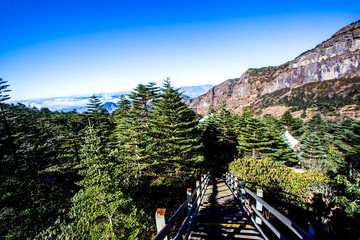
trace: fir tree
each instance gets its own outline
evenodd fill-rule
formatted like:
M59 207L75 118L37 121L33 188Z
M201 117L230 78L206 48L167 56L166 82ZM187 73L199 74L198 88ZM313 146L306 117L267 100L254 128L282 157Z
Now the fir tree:
M207 116L209 116L216 113L214 106L214 102L212 101L209 107L207 112Z
M226 109L226 104L227 103L223 102L220 109L217 114L211 105L209 108L209 113L206 118L202 121L203 135L204 153L205 161L204 163L207 169L211 171L213 175L217 176L217 175L221 176L226 169L229 162L233 160L237 152L236 146L237 144L237 139L234 126L234 122L235 116L233 113Z
M280 119L280 122L284 125L282 126L286 126L290 133L294 135L295 136L301 136L302 132L301 133L301 129L303 126L303 121L299 118L294 118L290 112L289 110L286 110Z
M0 78L0 116L1 120L0 131L1 135L0 136L0 145L1 149L0 153L1 161L1 168L2 170L6 168L5 166L4 155L11 155L13 160L8 163L12 172L19 163L18 157L16 151L15 140L13 134L13 130L12 130L8 120L8 108L5 103L8 99L9 101L10 97L7 93L11 91L8 89L9 85L5 84L8 82Z
M225 101L223 101L220 108L219 112L216 115L216 119L220 133L219 138L219 143L221 147L219 150L222 154L223 155L219 160L223 165L227 166L234 158L236 154L237 136L235 130L235 123L234 125L235 118L234 114L227 109L227 105Z
M219 170L224 167L223 161L221 161L222 155L223 157L223 152L221 152L220 136L221 134L218 122L216 120L216 113L211 107L209 113L202 121L201 126L203 130L202 140L205 160L203 166L210 171L211 171L212 175L216 175Z
M201 147L200 134L197 116L194 111L189 108L183 101L182 95L179 90L172 87L169 79L164 81L162 91L158 99L153 105L153 118L151 121L151 126L154 136L152 148L153 168L156 175L156 184L165 183L174 179L181 180L191 177L196 169L202 161L202 157L200 154Z
M346 119L341 122L335 127L334 136L335 144L344 154L346 156L360 153L360 126L359 122L353 119Z
M265 114L262 119L262 122L268 127L266 128L272 129L280 134L282 134L286 129L280 120L279 120L274 116L270 114Z
M152 83L147 85L139 84L129 96L131 103L130 107L124 114L122 120L117 123L117 136L119 149L123 158L126 163L126 168L129 176L134 182L139 184L151 174L148 168L152 165L151 151L150 147L152 142L151 129L149 125L149 122L152 117L150 112L151 106L156 100L158 92L158 88Z
M290 128L291 129L295 124L295 118L294 118L289 110L287 110L287 112L286 110L282 116L281 115L280 121L282 124Z
M122 94L119 98L119 101L117 103L117 107L115 111L115 115L117 120L116 119L116 123L118 123L122 120L126 113L130 108L130 106L131 102L123 95Z
M89 101L87 105L87 111L93 119L98 120L100 118L100 114L102 106L101 105L101 101L96 95L92 95L89 99Z
M323 135L326 131L326 122L322 117L321 113L318 112L318 113L314 115L311 119L307 121L305 127L305 131L309 133L312 132L316 132Z
M7 82L8 81L4 81L1 77L0 79L0 102L1 104L7 100L11 99L10 98L10 97L7 93L11 91L8 89L7 88L11 85L6 84Z
M71 225L74 230L71 237L86 239L97 239L136 238L140 235L140 225L137 219L142 215L136 216L137 210L131 204L130 200L117 186L118 179L113 178L114 175L115 163L114 159L109 159L109 155L103 147L98 136L97 130L90 126L86 132L85 143L82 149L82 158L80 174L83 176L83 180L78 183L82 188L73 198L73 206L71 210L71 216L75 219Z
M326 156L325 149L324 149L318 136L314 133L310 133L302 140L300 146L301 156L302 162L304 166L305 167L309 169L313 169L317 170L321 172L324 172L326 168Z
M239 131L238 142L238 148L240 156L249 156L253 158L260 158L264 156L270 157L274 160L284 163L288 165L292 165L297 162L297 157L295 152L287 145L279 131L275 130L273 126L269 126L265 124L259 119L257 119L251 116L247 110L240 116L238 126L240 127Z
M84 131L86 124L84 120L85 119L84 115L80 114L75 111L71 112L64 113L59 116L59 121L61 121L64 128L62 132L63 137L62 146L64 153L65 157L69 159L70 162L73 162L70 160L75 160L76 164L80 162L80 149L83 142L83 137Z
M113 125L112 121L110 119L110 115L102 106L101 101L97 96L93 95L89 98L89 102L87 105L87 115L91 124L97 129L99 129L101 142L106 145L109 141L110 136L114 126Z

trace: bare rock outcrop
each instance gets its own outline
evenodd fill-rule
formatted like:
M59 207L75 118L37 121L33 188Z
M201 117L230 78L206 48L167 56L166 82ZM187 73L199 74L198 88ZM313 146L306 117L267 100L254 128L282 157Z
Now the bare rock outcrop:
M360 20L341 29L328 40L323 42L313 49L302 54L293 60L277 67L266 67L258 69L249 69L239 78L228 80L210 89L206 94L194 99L187 100L187 103L197 112L205 116L209 106L213 102L215 107L219 106L222 101L226 101L229 108L238 113L244 106L254 103L259 96L285 88L295 88L308 83L335 79L360 77Z

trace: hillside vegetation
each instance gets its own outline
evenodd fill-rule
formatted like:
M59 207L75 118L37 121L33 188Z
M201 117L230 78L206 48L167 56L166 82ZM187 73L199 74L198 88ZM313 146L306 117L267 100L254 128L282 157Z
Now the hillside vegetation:
M265 95L259 96L258 100L250 105L250 108L256 112L260 113L270 107L285 106L292 112L299 111L303 112L302 118L307 117L306 113L308 109L320 111L324 116L332 116L343 119L347 117L346 113L342 114L343 108L347 109L351 109L358 112L354 117L359 118L360 116L360 107L351 108L351 105L360 106L360 78L349 78L347 79L337 79L320 82L310 83L294 88L284 88Z
M30 108L22 104L9 104L9 85L0 79L0 154L1 164L0 235L2 239L148 239L155 235L154 212L159 207L164 207L170 215L186 198L186 188L192 187L201 174L211 170L212 177L220 177L229 169L252 188L263 185L266 199L306 229L308 221L319 223L327 234L336 237L345 236L349 239L358 237L360 206L360 122L350 118L339 121L326 120L320 112L306 121L293 117L289 110L279 118L268 114L258 118L249 108L243 108L239 115L228 110L225 102L216 110L211 105L206 118L202 118L184 103L181 92L172 86L168 78L160 88L153 83L138 85L129 96L129 100L122 95L119 99L116 110L111 115L103 108L97 96L89 97L86 113L68 112L52 112L48 109ZM300 141L300 145L294 149L289 146L283 136L286 129ZM305 173L293 173L288 167L302 168Z

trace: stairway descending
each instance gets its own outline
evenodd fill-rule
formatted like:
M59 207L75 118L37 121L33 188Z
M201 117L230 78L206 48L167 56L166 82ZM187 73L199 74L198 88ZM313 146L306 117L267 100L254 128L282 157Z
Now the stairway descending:
M261 235L252 223L231 191L227 186L224 181L218 180L214 180L209 186L203 199L198 213L195 219L195 223L192 229L189 239L194 240L203 240L207 239L220 240L224 239L228 240L237 239L263 239Z

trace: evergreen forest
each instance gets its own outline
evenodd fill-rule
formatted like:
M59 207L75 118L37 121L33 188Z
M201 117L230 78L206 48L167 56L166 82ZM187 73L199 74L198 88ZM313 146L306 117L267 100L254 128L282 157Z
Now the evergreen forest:
M95 94L89 98L86 112L53 112L46 108L37 109L20 103L14 104L7 103L11 97L10 86L5 80L0 79L0 192L0 239L151 239L156 233L154 216L156 208L163 207L171 214L186 198L186 188L194 186L195 181L203 174L210 171L213 177L220 177L228 170L245 182L250 189L263 188L265 199L294 221L305 228L308 221L321 230L318 239L325 239L329 234L336 239L357 239L360 235L360 122L350 118L335 121L325 119L320 112L306 121L292 116L289 110L279 118L271 115L257 116L247 107L238 115L228 110L225 102L216 110L212 104L205 118L197 114L184 103L182 91L172 86L170 79L165 79L160 87L154 83L140 84L128 95L119 97L116 110L111 115L102 107L102 103ZM301 142L293 148L283 136L286 131Z

